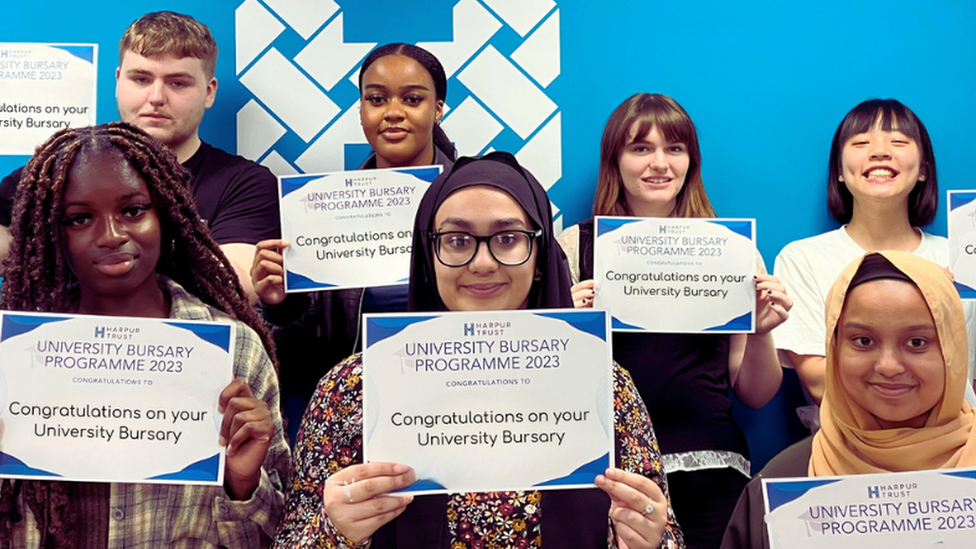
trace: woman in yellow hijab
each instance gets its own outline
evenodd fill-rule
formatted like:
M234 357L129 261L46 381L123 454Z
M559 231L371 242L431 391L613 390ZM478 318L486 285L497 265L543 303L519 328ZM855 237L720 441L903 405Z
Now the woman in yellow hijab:
M826 301L827 354L825 395L821 411L822 429L813 437L791 446L771 461L743 492L723 540L722 549L769 547L764 525L760 478L844 475L976 466L976 413L964 400L968 363L966 324L961 300L942 267L907 252L884 251L865 254L846 268L831 288Z

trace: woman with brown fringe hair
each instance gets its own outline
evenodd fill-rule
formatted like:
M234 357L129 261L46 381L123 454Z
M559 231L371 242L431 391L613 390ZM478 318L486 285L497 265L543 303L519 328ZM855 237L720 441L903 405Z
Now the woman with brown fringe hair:
M757 298L755 334L707 335L640 333L614 333L613 358L630 372L657 429L675 513L689 548L717 548L740 491L750 478L747 440L732 418L728 388L748 406L761 407L775 395L783 375L769 331L786 319L792 302L777 279L765 273L760 262L755 281ZM676 101L666 95L641 93L629 98L613 111L603 132L599 173L593 215L651 217L716 217L704 188L701 173L701 156L696 129L688 114ZM569 259L574 282L573 295L575 307L592 307L594 294L593 267L593 220L569 228L558 238Z
M191 546L196 547L268 547L283 506L282 484L288 480L289 453L282 428L272 338L248 302L231 265L200 219L187 185L189 174L159 142L132 125L116 123L86 128L61 130L39 147L26 168L14 202L11 251L7 258L0 310L187 319L235 323L234 379L218 396L223 416L219 441L226 447L224 486L205 486L0 480L0 547L54 548Z

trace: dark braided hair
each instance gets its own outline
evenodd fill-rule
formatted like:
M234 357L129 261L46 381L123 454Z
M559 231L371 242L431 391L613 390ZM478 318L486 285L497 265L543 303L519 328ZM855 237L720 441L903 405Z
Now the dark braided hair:
M161 254L155 271L172 279L201 300L249 326L258 334L277 372L274 343L271 334L249 303L231 264L212 237L197 211L188 184L190 175L164 146L137 127L124 123L114 123L59 131L37 149L25 169L15 197L10 228L12 237L0 299L0 309L18 311L69 312L78 300L78 282L65 257L62 232L63 199L70 169L80 156L114 151L121 154L133 169L145 180L161 223ZM25 482L22 487L19 482L5 484L0 499L0 547L8 540L11 526L21 518L15 506L3 504L20 492L38 519L42 547L74 547L79 513L68 503L66 486L59 482Z

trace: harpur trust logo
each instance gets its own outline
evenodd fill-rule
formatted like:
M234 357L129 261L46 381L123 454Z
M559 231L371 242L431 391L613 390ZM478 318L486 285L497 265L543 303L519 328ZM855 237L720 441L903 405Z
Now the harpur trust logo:
M502 336L504 336L511 327L511 322L506 321L502 322L494 321L487 322L472 322L463 324L463 335L466 337Z
M0 59L26 59L29 53L29 50L23 49L2 49L0 52Z
M913 491L918 489L918 483L898 483L886 485L873 485L867 487L867 494L869 499L898 499L911 497Z
M658 233L664 235L671 235L675 236L684 234L690 229L690 225L662 225L664 224L658 226Z
M367 187L372 185L375 181L375 176L363 175L365 176L347 177L345 180L345 187Z
M140 333L140 328L136 327L120 326L96 326L94 328L94 338L99 339L124 340L128 340L132 339L134 335Z
M252 97L237 113L237 152L266 166L277 175L332 172L355 169L345 164L345 145L367 145L359 120L359 98L349 96L350 84L358 85L358 66L376 43L346 42L349 25L372 25L376 22L344 18L343 9L333 0L298 2L291 0L243 0L235 10L236 74ZM511 152L533 173L547 191L562 177L561 111L548 91L560 74L560 9L555 0L457 0L452 7L452 41L426 42L418 34L416 44L432 52L445 65L449 91L442 125L461 155L470 156L501 149ZM562 218L557 204L553 205L555 232L562 231Z

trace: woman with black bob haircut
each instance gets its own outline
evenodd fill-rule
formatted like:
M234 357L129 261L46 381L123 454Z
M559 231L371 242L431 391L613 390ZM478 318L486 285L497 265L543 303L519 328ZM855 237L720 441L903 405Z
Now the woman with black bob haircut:
M789 319L776 329L774 340L789 364L793 366L812 401L819 406L823 395L825 363L824 305L828 290L838 275L849 262L869 251L894 250L910 252L943 266L949 263L948 243L945 238L927 233L919 228L933 221L938 208L938 191L935 155L926 127L913 111L896 99L871 99L861 103L848 112L837 128L832 141L827 173L828 210L843 227L788 244L776 258L774 272L790 290L795 305ZM814 407L805 412L801 407L800 414L805 424L816 430L819 415ZM967 323L971 334L976 326L976 308L969 302L965 306ZM971 384L967 384L967 401L976 403ZM970 348L970 366L973 362L973 354Z
M407 465L381 462L363 463L361 354L356 354L339 363L322 379L306 411L295 447L295 477L286 501L286 512L275 543L278 548L350 547L448 549L503 547L541 548L592 547L667 548L684 547L682 535L674 519L655 435L644 405L628 373L618 366L613 370L616 467L595 478L598 489L475 493L395 497L386 494L416 482L415 472ZM508 153L495 153L479 158L462 158L431 185L419 206L414 226L409 298L410 311L466 311L565 308L573 306L565 258L553 235L550 203L542 186ZM466 257L443 256L448 246L467 252Z
M59 131L36 150L18 187L13 209L11 250L7 258L0 310L144 317L224 322L236 325L232 381L218 396L223 416L219 437L226 448L224 486L0 480L0 547L65 548L125 546L264 547L270 544L283 506L282 487L289 475L289 452L282 427L272 337L250 305L233 269L197 212L188 186L189 174L161 144L138 128L123 122Z
M282 250L289 245L282 239L259 241L251 269L251 278L265 317L273 328L282 367L283 394L289 408L303 409L315 386L327 368L358 350L361 338L361 317L363 313L406 311L407 291L405 285L344 289L285 295L283 279ZM358 169L394 168L440 164L447 171L453 164L457 151L440 126L447 89L447 78L444 68L434 55L417 45L393 43L377 47L364 59L359 72L360 102L360 119L364 135L374 151ZM321 367L309 366L309 356L322 356Z

